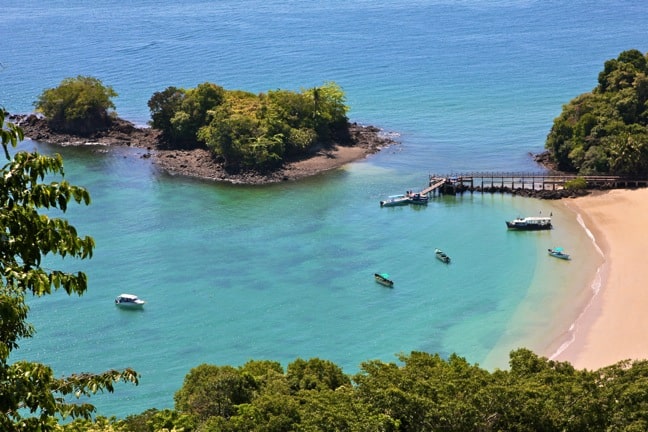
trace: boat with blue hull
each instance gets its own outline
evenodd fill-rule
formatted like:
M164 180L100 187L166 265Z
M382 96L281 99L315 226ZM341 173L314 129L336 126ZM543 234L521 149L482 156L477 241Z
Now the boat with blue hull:
M565 253L562 247L558 247L554 248L549 248L548 250L548 254L553 257L565 260L571 260L570 255Z

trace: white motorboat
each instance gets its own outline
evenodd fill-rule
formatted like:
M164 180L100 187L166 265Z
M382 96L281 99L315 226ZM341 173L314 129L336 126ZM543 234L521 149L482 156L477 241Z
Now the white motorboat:
M142 308L146 302L135 295L131 294L127 294L123 293L115 298L115 305L120 307L127 308Z
M410 198L403 194L398 195L392 195L388 197L388 199L380 201L380 207L386 207L401 206L406 205L410 203Z
M523 218L519 217L514 220L510 221L506 221L506 224L509 229L516 230L547 230L552 228L552 223L550 217L527 217Z

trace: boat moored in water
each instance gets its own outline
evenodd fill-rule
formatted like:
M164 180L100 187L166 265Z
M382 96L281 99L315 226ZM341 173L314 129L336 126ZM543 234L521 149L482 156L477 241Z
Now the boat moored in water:
M135 295L131 294L121 294L115 298L115 305L119 307L125 308L129 308L133 309L142 308L146 302Z
M514 220L510 221L506 221L506 224L509 229L516 230L547 230L552 228L551 217L519 217Z
M387 287L393 288L394 283L390 278L389 274L385 273L375 273L374 276L376 282Z
M441 250L437 248L436 250L435 248L435 254L436 258L445 263L450 263L451 259L450 258L446 253Z
M387 207L400 206L409 204L422 205L427 205L429 198L424 194L419 193L408 190L405 194L391 195L385 200L380 201L380 207Z
M399 194L401 195L394 195L390 196L385 200L380 201L380 206L383 207L387 207L400 206L409 204L409 197L403 194Z
M548 251L549 255L560 259L566 260L570 260L570 255L565 253L562 247L558 247L554 248L549 248Z
M420 193L414 193L412 192L407 195L409 199L409 203L411 204L420 205L427 205L428 203L429 198L425 195Z

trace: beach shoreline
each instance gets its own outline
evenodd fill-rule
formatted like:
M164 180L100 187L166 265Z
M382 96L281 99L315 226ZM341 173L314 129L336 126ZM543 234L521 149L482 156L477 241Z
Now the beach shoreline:
M569 362L579 369L595 370L625 360L648 359L648 343L644 342L648 326L648 320L644 312L648 306L648 296L644 294L645 289L646 271L643 266L643 248L648 236L642 222L648 209L648 189L624 190L617 189L568 200L564 203L580 220L581 224L591 237L603 258L603 263L589 286L581 288L591 290L590 299L580 312L569 331L573 333L569 342L547 354L551 359Z

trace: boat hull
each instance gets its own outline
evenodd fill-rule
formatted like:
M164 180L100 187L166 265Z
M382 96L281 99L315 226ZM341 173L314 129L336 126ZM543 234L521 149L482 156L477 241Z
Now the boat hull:
M130 294L123 294L115 298L115 305L120 308L127 309L139 309L143 308L143 307L146 302L134 295Z
M560 259L566 260L570 260L570 255L568 254L550 249L548 249L548 254L553 257Z
M450 257L442 251L438 249L435 250L435 255L437 259L444 263L450 263Z
M380 206L383 207L388 207L403 206L409 204L409 200L406 198L401 198L403 199L386 200L380 201Z
M548 230L553 229L551 225L542 226L528 225L524 226L516 225L512 225L508 222L507 221L507 226L510 230L525 231L533 231Z
M529 231L548 230L552 228L551 218L545 217L529 217L525 218L518 218L514 220L510 221L506 221L506 225L508 229L512 230L525 231Z
M142 309L144 305L144 303L128 303L130 304L122 303L116 303L116 306L123 309Z
M415 205L427 205L428 203L428 199L426 198L410 198L410 199L409 203Z
M376 282L384 286L391 288L393 288L394 282L383 275L377 274L374 275Z

